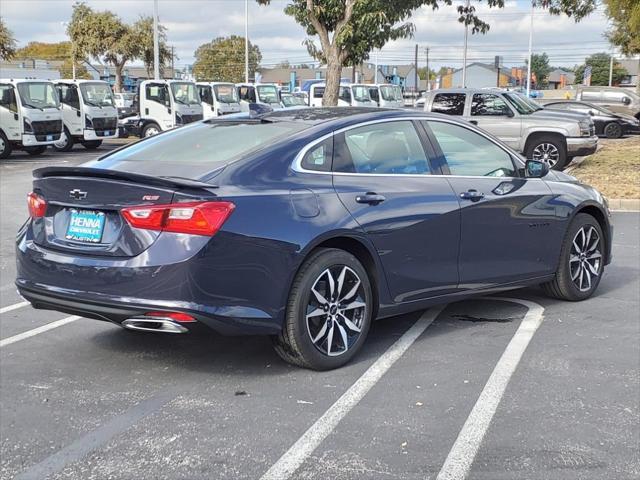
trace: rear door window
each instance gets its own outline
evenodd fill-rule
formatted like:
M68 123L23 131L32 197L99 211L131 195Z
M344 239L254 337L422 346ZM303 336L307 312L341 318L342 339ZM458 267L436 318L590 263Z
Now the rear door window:
M394 121L368 125L347 130L336 144L339 153L336 157L334 171L352 173L393 175L398 174L422 174L427 175L431 173L428 160L412 121Z
M500 96L492 94L474 94L473 96L471 108L471 116L506 116L512 113L509 107L506 103Z
M435 95L432 106L431 111L437 113L452 115L463 115L465 106L466 94L462 93L440 93Z

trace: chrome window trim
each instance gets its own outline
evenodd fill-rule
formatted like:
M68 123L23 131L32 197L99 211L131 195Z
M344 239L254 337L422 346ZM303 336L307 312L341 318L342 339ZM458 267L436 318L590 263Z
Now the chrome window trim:
M299 173L342 176L362 176L385 177L406 177L423 178L428 177L461 178L490 178L513 179L528 179L525 177L499 177L477 176L428 174L381 174L349 172L319 171L306 169L302 167L302 161L304 157L313 147L326 140L346 131L365 126L381 123L386 123L396 121L433 121L452 124L472 131L480 135L501 149L517 162L521 162L517 153L509 148L500 144L472 124L464 125L459 121L455 121L445 118L436 118L428 116L413 116L409 117L397 117L372 120L344 127L324 135L312 141L306 145L298 152L291 165L292 170ZM524 163L519 167L524 168ZM513 165L517 168L519 165Z

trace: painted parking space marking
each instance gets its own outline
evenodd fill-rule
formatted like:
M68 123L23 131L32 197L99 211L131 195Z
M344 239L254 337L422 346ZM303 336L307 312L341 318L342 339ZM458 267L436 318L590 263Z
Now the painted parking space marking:
M0 314L8 313L8 312L21 308L28 306L30 303L26 301L24 301L15 304L0 308Z
M47 324L37 328L0 340L0 347L4 347L17 342L37 335L56 328L66 325L75 321L83 317L75 316L71 316Z
M289 449L261 478L261 480L284 480L290 478L295 472L322 442L335 428L339 423L408 349L447 306L443 305L429 309L383 354L364 373Z
M497 300L521 304L529 309L516 332L500 358L463 426L438 475L436 480L465 480L468 475L479 448L505 391L510 379L515 371L527 347L543 320L544 307L534 302L519 299L496 297L490 297L486 300Z
M174 387L161 392L150 398L141 402L122 414L115 417L100 427L86 434L62 449L14 477L14 480L42 480L60 471L68 464L78 460L106 443L117 435L125 431L138 422L149 415L159 410L168 403L176 398L180 392Z

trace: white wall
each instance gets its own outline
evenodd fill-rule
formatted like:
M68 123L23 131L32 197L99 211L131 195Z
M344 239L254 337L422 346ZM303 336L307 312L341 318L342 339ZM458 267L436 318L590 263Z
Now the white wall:
M467 68L466 77L466 87L470 88L474 88L497 87L497 73L482 67L474 65ZM452 79L452 88L457 88L462 87L462 70L454 73Z

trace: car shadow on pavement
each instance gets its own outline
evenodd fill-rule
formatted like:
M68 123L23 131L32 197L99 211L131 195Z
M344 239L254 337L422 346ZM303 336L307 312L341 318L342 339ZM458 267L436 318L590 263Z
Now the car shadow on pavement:
M151 362L155 368L160 363L165 367L192 372L198 372L227 374L231 373L249 376L282 375L297 369L281 360L274 351L269 338L265 336L222 336L212 331L200 331L196 334L160 334L129 331L115 327L95 334L91 339L97 348L135 359L140 364L132 364L131 368L145 368L144 362ZM465 300L448 305L433 323L439 328L431 327L416 341L416 345L433 335L444 336L451 332L467 329L482 330L484 324L500 324L519 323L525 312L524 307L499 301L475 300ZM371 363L381 355L413 325L422 315L421 311L405 315L378 320L373 323L362 351L348 364L355 367L363 363ZM511 335L513 328L508 328L504 335Z

